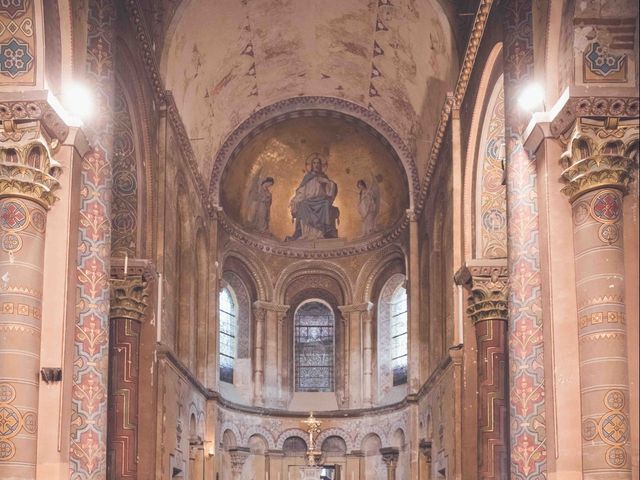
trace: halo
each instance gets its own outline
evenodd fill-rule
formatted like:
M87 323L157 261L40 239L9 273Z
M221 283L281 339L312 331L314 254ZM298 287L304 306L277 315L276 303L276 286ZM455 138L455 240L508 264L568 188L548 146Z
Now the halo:
M310 154L305 161L305 171L310 171L311 164L314 159L320 159L323 170L324 171L326 170L328 166L328 162L325 157L323 157L320 153L316 152L315 152L311 154Z

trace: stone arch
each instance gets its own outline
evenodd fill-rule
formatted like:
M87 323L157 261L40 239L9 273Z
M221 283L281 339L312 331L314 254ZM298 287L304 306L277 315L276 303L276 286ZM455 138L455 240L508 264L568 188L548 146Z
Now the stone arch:
M380 440L382 446L387 446L388 444L387 432L385 430L381 425L373 424L365 428L363 427L361 431L358 434L355 440L355 445L361 446L364 439L368 436L372 434L376 435ZM375 419L372 420L375 421Z
M419 193L419 181L418 172L412 152L399 135L378 113L355 103L341 98L317 96L300 96L279 101L260 109L252 114L231 132L217 153L214 160L209 183L209 195L215 205L220 203L220 182L223 172L241 146L265 128L286 119L318 115L351 118L360 122L392 148L404 170L409 190L409 205L413 209L414 197Z
M238 428L234 423L230 422L224 422L220 427L220 433L221 431L220 440L220 444L227 447L230 446L238 446L242 441L242 436ZM236 444L230 445L225 445L225 436L228 436L230 433Z
M353 445L355 445L350 435L344 430L340 428L334 427L322 431L318 436L316 440L316 444L321 445L329 437L340 437L346 443L347 453L357 448Z
M284 443L287 438L294 437L299 437L303 439L308 438L308 433L298 428L293 428L285 430L281 433L276 442L276 450L282 450Z
M343 304L347 305L351 304L353 297L351 284L347 275L343 268L333 262L325 261L307 260L294 263L287 266L281 273L276 282L274 290L274 302L281 304L285 304L287 290L292 283L298 278L305 275L314 274L324 275L334 280L338 285L342 293Z
M381 438L378 434L374 433L368 433L363 436L359 443L357 443L360 449L365 455L368 453L375 453L376 455L380 452L378 450L384 445ZM375 447L371 449L367 448L367 445L369 442L376 443Z
M269 275L261 262L252 252L245 250L241 251L234 249L230 249L224 252L221 261L221 265L223 269L227 260L231 258L240 263L244 267L251 278L256 295L255 300L269 301L273 296L272 283Z
M400 261L405 265L406 272L406 255L403 249L399 246L394 246L387 251L383 252L381 256L376 256L368 259L360 271L356 283L356 289L354 301L359 302L373 302L373 292L375 282L391 262Z
M501 69L502 42L497 42L489 53L480 81L471 119L469 146L465 163L463 191L463 200L462 204L464 209L463 215L464 227L464 250L466 258L474 258L475 243L474 232L474 213L477 170L479 166L479 148L485 117L484 113L495 85L496 71Z
M268 442L261 434L255 434L248 437L246 443L247 446L250 450L251 454L258 455L264 454L269 448Z
M276 442L272 433L263 427L257 425L253 425L248 427L244 433L244 437L243 442L248 444L249 439L254 436L260 436L266 443L267 448L272 449L276 449Z

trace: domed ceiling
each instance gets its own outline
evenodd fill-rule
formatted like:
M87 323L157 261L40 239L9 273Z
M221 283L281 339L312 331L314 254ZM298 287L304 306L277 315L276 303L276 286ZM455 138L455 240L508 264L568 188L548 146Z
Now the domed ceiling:
M258 110L284 99L299 96L319 96L343 98L379 114L400 136L409 147L419 169L423 168L446 92L453 88L458 69L451 30L447 18L436 0L216 0L183 0L177 9L163 42L162 67L166 87L172 91L192 144L205 184L211 174L213 158L225 139L242 122Z
M221 198L224 211L242 229L255 235L279 241L286 241L295 246L310 240L330 239L351 240L370 238L386 231L400 220L409 203L409 192L403 167L390 148L361 123L340 118L311 117L288 119L267 127L244 144L226 168L221 179Z

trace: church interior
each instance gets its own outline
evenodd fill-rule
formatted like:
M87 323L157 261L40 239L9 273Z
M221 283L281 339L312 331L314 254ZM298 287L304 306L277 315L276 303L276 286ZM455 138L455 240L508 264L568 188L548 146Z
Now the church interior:
M636 1L623 0L0 0L0 478L51 480L639 480L639 474L639 71L639 19Z

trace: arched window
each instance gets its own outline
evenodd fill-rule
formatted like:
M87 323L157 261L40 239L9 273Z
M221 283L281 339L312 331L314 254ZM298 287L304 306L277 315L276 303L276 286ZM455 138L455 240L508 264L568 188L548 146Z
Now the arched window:
M401 284L394 292L390 302L391 314L391 358L393 374L393 385L396 386L407 382L408 339L407 310L407 297L406 290Z
M223 287L219 296L219 346L220 380L229 383L233 383L233 376L236 353L237 311L233 297L228 287Z
M316 300L312 300L301 304L297 309L294 316L295 330L294 334L295 344L294 348L295 362L295 392L331 392L334 388L334 315L332 310L326 303Z

